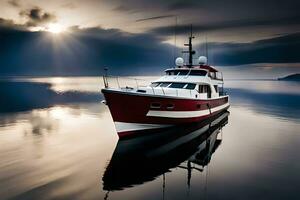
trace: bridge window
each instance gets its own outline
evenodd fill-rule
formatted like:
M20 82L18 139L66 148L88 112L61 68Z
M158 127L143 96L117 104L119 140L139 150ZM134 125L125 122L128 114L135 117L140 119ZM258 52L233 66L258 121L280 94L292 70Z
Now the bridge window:
M170 70L166 71L166 75L176 75L183 76L187 75L196 76L206 76L207 72L208 71L202 70L198 70L200 69L194 70L196 69L192 70L194 69L183 69L179 70L177 69L173 69L175 70Z
M190 83L189 82L185 88L186 89L190 89L191 90L195 89L196 85L197 84Z
M171 88L185 88L183 87L187 84L185 83L173 83L168 87Z
M157 82L154 82L150 84L150 87L156 87L161 83Z
M192 70L189 75L194 76L206 76L207 72L203 70Z
M165 82L161 83L160 83L159 87L168 87L170 84L171 83Z

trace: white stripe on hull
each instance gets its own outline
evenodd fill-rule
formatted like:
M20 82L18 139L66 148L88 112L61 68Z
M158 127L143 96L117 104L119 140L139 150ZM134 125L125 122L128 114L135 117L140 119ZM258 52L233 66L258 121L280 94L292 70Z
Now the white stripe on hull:
M149 110L149 113L148 111L147 116L156 117L175 118L188 118L199 117L207 115L211 114L210 113L209 109L205 109L207 110L191 111L163 111ZM212 114L214 112L219 111L229 106L229 103L228 103L212 108L211 109Z
M144 130L151 129L162 128L171 126L172 125L158 124L150 124L134 123L119 122L115 122L115 125L117 132L124 132L131 131Z

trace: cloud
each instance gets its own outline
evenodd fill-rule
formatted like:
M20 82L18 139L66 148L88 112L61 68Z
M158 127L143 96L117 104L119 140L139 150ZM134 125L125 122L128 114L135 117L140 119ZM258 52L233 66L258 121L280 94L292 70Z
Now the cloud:
M23 25L16 24L13 20L6 19L0 18L0 35L1 33L2 32L14 30L26 30L26 27Z
M113 0L106 4L113 6L118 5L118 9L116 15L130 20L137 19L146 19L150 16L178 16L178 34L182 34L188 32L187 26L193 23L195 32L199 33L204 32L213 32L214 38L220 41L231 40L247 41L264 38L271 37L275 34L292 33L300 29L300 17L299 13L300 1L296 0L279 0L275 2L274 0L267 0L263 1L259 0L231 0L227 1L213 0L169 0L165 1L155 0L150 1L146 0L129 0L125 2L120 0ZM169 36L173 34L174 30L174 20L157 20L148 27L141 23L131 27L129 29L142 30L146 30L151 27L151 34L157 34L165 36ZM127 16L129 10L138 12L138 14Z
M19 13L21 17L22 16L25 17L27 21L26 24L27 26L32 27L45 24L50 22L54 22L56 21L56 17L54 14L50 13L47 12L38 7L33 7L35 8L29 8L31 9L24 10Z
M5 32L0 32L0 75L96 75L102 74L104 66L109 67L109 72L113 74L143 74L155 71L159 72L161 67L170 65L173 60L172 52L173 48L171 45L165 44L158 38L149 34L135 34L127 33L117 29L107 29L99 28L80 29L77 27L73 27L69 35L65 35L57 42L49 33L41 32L34 32L14 30L12 29Z
M9 0L8 3L9 4L14 7L15 7L19 8L21 5L20 0Z
M167 67L172 67L174 62L173 52L175 47L164 42L164 38L161 37L154 31L136 34L125 32L119 29L105 29L100 27L88 28L83 29L77 26L71 27L69 33L58 36L52 36L48 33L44 32L33 32L27 31L27 25L17 25L14 21L0 18L0 76L9 75L98 75L102 73L104 66L109 67L110 73L119 75L138 74L157 74ZM243 43L234 42L212 42L208 43L209 49L209 63L220 66L250 66L259 63L274 63L274 65L281 63L283 69L286 62L290 67L290 63L300 63L300 57L297 52L300 48L300 32L291 34L287 34L280 36L273 36L272 38ZM195 49L205 49L204 45L195 45ZM37 14L33 19L41 19L40 14Z
M62 7L65 8L69 9L73 9L77 8L77 5L76 4L72 2L70 2L62 4Z
M180 11L181 10L192 9L196 9L199 2L198 0L198 2L194 1L196 2L190 1L178 1L176 2L170 3L167 7L168 10L176 10Z
M12 21L14 20L11 20L0 18L0 27L11 27L15 25L16 24Z
M213 64L216 65L230 66L231 65L243 65L259 63L300 63L300 58L298 49L300 48L300 33L294 33L268 39L253 41L255 42L241 43L208 43L209 49L209 54L213 59ZM198 49L205 49L204 44L196 47Z
M193 24L193 31L197 32L216 31L221 31L225 29L247 28L254 27L265 26L263 27L285 26L293 25L294 26L298 26L299 29L300 27L300 15L296 16L294 16L282 18L266 19L252 19L234 20L217 22L213 23ZM161 26L163 27L159 27L148 30L150 33L168 36L168 35L172 35L174 32L174 26ZM186 34L188 29L190 29L190 25L188 24L184 24L186 25L177 25L176 30L177 34Z

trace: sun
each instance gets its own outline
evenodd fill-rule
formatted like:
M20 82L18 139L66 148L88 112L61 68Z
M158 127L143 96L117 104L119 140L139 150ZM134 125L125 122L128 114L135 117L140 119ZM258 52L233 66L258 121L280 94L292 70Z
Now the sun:
M52 33L55 34L59 34L65 31L63 26L59 24L55 23L55 24L53 23L51 24L49 24L47 28L47 31Z

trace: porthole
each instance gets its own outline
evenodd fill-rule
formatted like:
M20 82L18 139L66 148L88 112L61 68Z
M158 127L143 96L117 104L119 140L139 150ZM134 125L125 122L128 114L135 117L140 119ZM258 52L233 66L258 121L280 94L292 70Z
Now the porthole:
M167 104L166 108L167 110L171 110L174 109L174 104Z
M161 108L161 104L157 102L153 102L152 104L151 102L150 108L154 109L158 109Z

